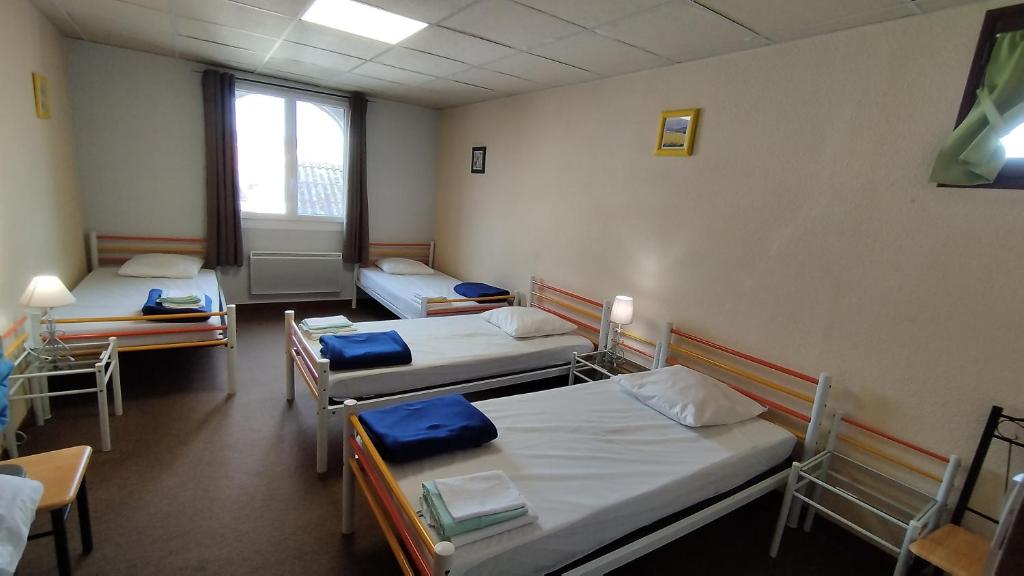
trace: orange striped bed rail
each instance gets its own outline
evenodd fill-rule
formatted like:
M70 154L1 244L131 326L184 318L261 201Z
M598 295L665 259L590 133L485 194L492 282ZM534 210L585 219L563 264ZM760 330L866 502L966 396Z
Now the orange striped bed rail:
M816 378L809 374L679 329L668 323L663 328L656 366L683 365L713 377L769 409L763 417L788 430L803 442L802 459L808 458L817 452L821 432L824 428L824 422L828 391L831 385L831 376L823 372Z

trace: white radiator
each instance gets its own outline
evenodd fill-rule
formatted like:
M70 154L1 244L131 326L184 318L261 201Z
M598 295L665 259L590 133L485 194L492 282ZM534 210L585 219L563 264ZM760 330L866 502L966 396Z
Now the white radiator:
M284 252L252 251L250 255L250 293L255 295L264 294L337 293L343 291L343 274L342 255L338 253Z

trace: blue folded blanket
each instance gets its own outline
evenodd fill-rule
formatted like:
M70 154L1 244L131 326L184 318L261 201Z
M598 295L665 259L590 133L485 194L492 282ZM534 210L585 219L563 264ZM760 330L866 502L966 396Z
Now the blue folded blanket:
M465 282L456 285L453 289L456 293L467 298L478 298L502 296L509 296L510 294L508 290L482 283L470 282ZM490 302L501 302L499 301L485 301L485 303Z
M385 332L374 332L345 335L325 335L320 337L321 355L329 360L330 370L360 369L408 364L412 362L411 352L408 346L395 330Z
M14 368L14 364L0 357L0 429L4 428L8 421L8 402L7 397L8 383L8 379Z
M146 316L153 315L157 316L162 315L178 314L197 313L210 313L212 310L212 300L210 296L204 294L205 300L204 306L200 308L167 308L157 301L162 295L162 289L150 289L147 300L142 309L142 313ZM176 320L158 320L168 322L196 322L198 319L178 319Z
M366 411L359 415L360 420L371 436L375 446L384 458L391 461L404 462L462 449L477 447L497 438L497 430L494 424L478 409L459 394Z

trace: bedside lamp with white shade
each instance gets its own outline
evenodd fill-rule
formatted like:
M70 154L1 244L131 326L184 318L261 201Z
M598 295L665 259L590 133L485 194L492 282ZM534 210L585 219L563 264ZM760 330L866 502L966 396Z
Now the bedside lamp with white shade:
M615 324L615 329L612 338L612 342L609 350L613 356L622 356L621 343L622 338L621 334L623 325L627 325L632 323L634 318L634 305L633 298L623 295L619 295L614 298L609 319L611 323Z
M41 275L33 278L20 299L21 306L45 310L44 318L47 322L46 339L42 349L37 351L38 355L49 358L56 358L69 348L60 340L55 324L53 314L53 308L69 305L75 302L75 298L57 276L49 275Z

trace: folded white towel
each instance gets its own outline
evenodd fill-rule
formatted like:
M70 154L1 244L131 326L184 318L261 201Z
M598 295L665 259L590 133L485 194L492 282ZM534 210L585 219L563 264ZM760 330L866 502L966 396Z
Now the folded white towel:
M6 475L0 475L0 574L5 575L13 574L21 558L43 489L42 483L34 480Z
M303 332L311 338L315 338L324 335L330 335L358 331L354 326L348 326L346 327L325 328L321 329L313 330L302 327Z
M204 296L195 291L175 290L169 289L171 290L163 290L158 300L162 301L167 300L175 301L188 300L201 300Z
M352 325L352 322L346 317L342 315L337 316L313 318L307 318L301 321L300 325L304 328L311 330L319 330L329 328L347 327Z
M477 530L452 537L448 540L458 548L477 541L504 533L536 522L539 518L532 511L528 511L527 514L502 523L496 524ZM436 522L430 515L429 510L429 506L421 505L425 517L431 527L436 527Z
M435 484L448 510L456 522L480 516L512 510L526 505L522 495L504 472L499 469L470 475L435 480Z

